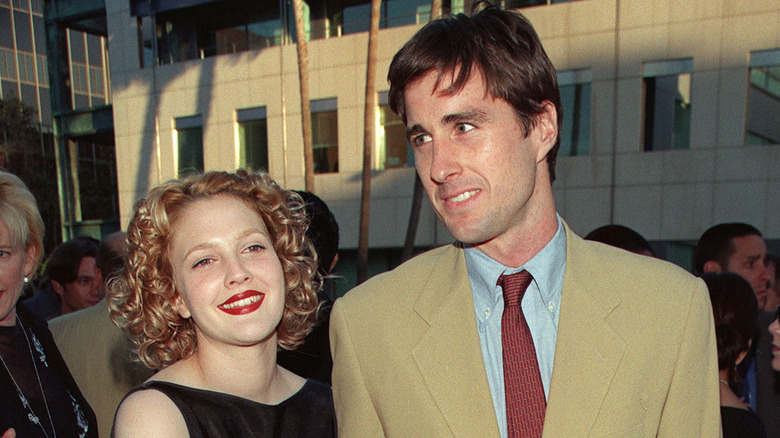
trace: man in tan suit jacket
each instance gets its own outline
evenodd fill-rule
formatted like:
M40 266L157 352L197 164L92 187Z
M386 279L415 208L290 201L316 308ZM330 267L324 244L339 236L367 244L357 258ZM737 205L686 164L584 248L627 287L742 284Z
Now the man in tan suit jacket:
M427 24L396 55L390 67L390 105L403 118L419 175L434 210L459 243L437 249L417 257L393 271L374 278L336 301L331 318L331 345L334 357L333 386L340 437L507 437L500 327L503 300L496 281L500 274L526 270L534 276L521 304L534 341L546 402L543 437L718 437L720 428L716 346L709 298L703 283L674 265L578 238L557 215L551 189L562 114L554 69L530 24L519 14L489 7L472 17L461 15Z
M100 437L109 437L117 407L129 390L142 383L154 373L138 361L133 359L131 343L123 332L110 319L107 300L104 298L94 306L52 319L48 322L53 337L75 380L97 417L99 433ZM108 236L101 242L97 252L96 263L107 282L122 267L126 248L126 235L122 231Z

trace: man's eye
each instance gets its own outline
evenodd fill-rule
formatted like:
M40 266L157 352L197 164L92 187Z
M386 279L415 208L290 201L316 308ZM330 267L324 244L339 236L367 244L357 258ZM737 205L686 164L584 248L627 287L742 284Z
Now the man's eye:
M427 134L422 134L416 136L412 138L411 142L412 146L419 146L431 141L431 136Z
M457 126L457 131L460 133L464 133L472 130L476 128L472 125L467 123L459 123Z

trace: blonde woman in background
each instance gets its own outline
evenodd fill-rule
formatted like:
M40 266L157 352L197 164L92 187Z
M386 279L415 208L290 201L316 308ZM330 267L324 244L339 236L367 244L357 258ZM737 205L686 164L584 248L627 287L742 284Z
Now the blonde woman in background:
M0 432L3 438L22 437L98 437L98 431L94 413L80 392L54 342L46 324L18 302L25 285L39 264L43 255L44 226L35 199L23 182L11 173L0 171Z

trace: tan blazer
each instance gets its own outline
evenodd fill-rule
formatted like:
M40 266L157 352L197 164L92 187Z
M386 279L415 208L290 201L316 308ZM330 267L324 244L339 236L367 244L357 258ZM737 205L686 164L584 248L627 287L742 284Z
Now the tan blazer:
M716 348L710 303L704 283L672 264L582 240L567 228L567 256L554 364L543 437L719 437L720 422ZM390 272L371 279L336 302L331 317L331 346L334 358L333 385L340 437L499 437L499 433L480 348L472 296L462 248L452 245L430 251Z
M105 298L94 306L58 317L47 322L56 344L75 380L97 417L100 437L109 437L113 422L114 415L120 401L129 390L145 381L154 372L140 363L131 360L131 344L122 331L111 322L107 302Z

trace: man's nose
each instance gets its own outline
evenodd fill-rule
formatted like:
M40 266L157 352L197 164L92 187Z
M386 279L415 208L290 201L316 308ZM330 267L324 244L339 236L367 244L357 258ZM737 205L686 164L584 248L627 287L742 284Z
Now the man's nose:
M432 145L431 158L431 178L438 183L443 183L462 172L462 166L457 149L457 144L446 137L441 139L436 139Z

